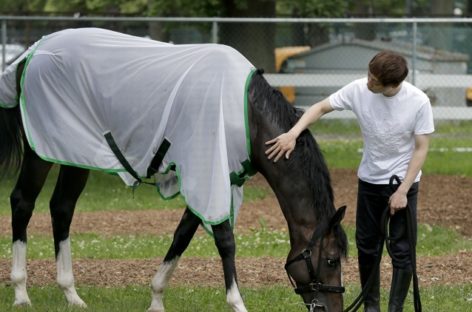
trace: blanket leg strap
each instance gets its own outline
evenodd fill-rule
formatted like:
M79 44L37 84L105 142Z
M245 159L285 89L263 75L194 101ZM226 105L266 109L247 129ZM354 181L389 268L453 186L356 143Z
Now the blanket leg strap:
M160 145L147 170L147 178L149 178L158 171L161 164L171 144L165 137L163 141Z
M136 179L138 183L139 183L143 182L137 173L131 166L122 153L116 143L110 131L109 131L104 134L104 136L108 144L120 163L128 173Z

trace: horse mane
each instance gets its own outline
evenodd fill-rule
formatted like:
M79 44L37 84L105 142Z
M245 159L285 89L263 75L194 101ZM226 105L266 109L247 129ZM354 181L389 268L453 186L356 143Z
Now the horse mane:
M319 233L325 233L328 225L330 218L335 214L334 202L334 198L330 175L326 163L319 146L314 137L308 129L305 129L297 139L297 143L296 148L288 160L288 165L296 170L303 172L307 181L312 188L314 212L319 224ZM252 104L256 110L260 112L274 124L284 132L289 131L295 124L303 114L304 111L295 107L288 102L280 91L270 86L267 81L263 78L261 70L257 70L252 79L250 86L250 91L253 95L255 100ZM343 253L347 254L347 238L341 226L337 225L332 229L337 238L338 244Z

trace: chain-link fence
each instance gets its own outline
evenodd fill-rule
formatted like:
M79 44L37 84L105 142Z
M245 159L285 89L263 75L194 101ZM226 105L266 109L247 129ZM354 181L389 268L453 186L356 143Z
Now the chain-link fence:
M100 27L178 44L187 43L223 43L235 47L257 66L265 69L267 79L274 86L280 87L289 100L298 106L307 106L323 98L354 79L365 76L368 62L374 54L383 49L395 50L406 57L410 66L409 81L425 91L430 97L436 119L472 120L472 39L472 18L419 18L334 19L322 18L307 19L223 18L140 18L118 17L78 17L0 16L2 40L2 68L26 48L44 35L66 28L89 27ZM331 116L335 118L352 118L349 112L334 112Z

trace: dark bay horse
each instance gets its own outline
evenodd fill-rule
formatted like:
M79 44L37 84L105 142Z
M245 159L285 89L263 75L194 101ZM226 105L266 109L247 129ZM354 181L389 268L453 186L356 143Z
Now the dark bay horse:
M345 233L340 224L345 212L345 207L336 210L333 204L333 193L328 170L317 143L308 130L297 139L297 145L290 159L274 163L266 159L264 142L290 129L300 116L300 111L290 105L280 92L270 86L258 70L252 77L247 90L248 121L250 130L251 160L252 166L265 177L276 195L288 226L291 248L287 258L286 270L297 292L310 311L342 311L343 305L341 273L341 259L346 256L347 242ZM26 288L26 254L27 228L38 195L41 190L52 163L41 158L31 149L25 136L19 106L0 110L0 168L3 172L16 166L20 168L17 182L11 194L13 258L11 277L15 292L14 305L30 305L30 300ZM87 181L89 170L61 164L59 176L50 203L57 270L57 281L70 305L87 306L75 290L72 268L69 231L76 203ZM162 296L181 255L185 251L201 222L200 218L187 207L175 232L173 241L152 282L152 302L148 311L164 311ZM215 243L222 260L227 298L227 302L233 311L246 311L237 283L235 261L236 248L231 223L227 220L212 226ZM21 88L20 79L25 64L20 63L17 72L17 89L20 94Z

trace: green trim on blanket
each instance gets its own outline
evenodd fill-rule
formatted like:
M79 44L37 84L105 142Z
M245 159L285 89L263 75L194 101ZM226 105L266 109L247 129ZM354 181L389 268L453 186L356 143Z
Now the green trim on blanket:
M30 52L26 58L26 59L22 74L21 73L20 84L21 88L20 89L20 99L19 99L21 115L22 119L23 127L24 128L27 140L32 150L35 151L35 145L31 137L31 135L28 129L27 128L27 123L28 117L26 113L25 107L26 103L24 92L24 83L28 66L34 54L41 43L41 41L39 41L35 48ZM39 156L42 158L44 157Z
M18 104L18 95L15 99L15 104L13 106L10 104L6 104L2 102L0 102L0 108L4 109L8 109L15 108Z
M211 236L214 237L214 235L211 226L214 225L220 224L226 221L227 220L229 220L231 228L235 229L234 228L235 224L234 207L233 201L233 197L231 194L231 200L230 215L226 218L224 219L220 222L216 223L204 222L202 219L202 226L205 231Z
M178 165L173 162L170 162L167 166L163 172L159 172L159 173L164 174L168 174L172 169L172 167L174 167L176 173L178 185L178 191L175 193L169 196L164 196L162 193L160 188L158 184L156 182L156 187L157 191L161 198L165 200L169 200L173 199L178 196L181 192L181 178L180 169ZM185 204L186 203L187 205L187 203L184 197Z
M257 70L253 69L249 74L247 78L245 83L244 102L244 119L246 142L246 146L247 150L248 158L241 163L242 169L237 172L234 171L230 173L230 180L232 185L236 185L240 187L252 176L256 174L257 170L253 167L251 161L252 153L252 149L250 137L249 121L248 110L248 101L249 85L251 81L254 74Z
M246 80L244 94L244 113L245 123L244 121L245 126L246 140L247 151L249 159L253 158L252 157L252 148L250 138L249 120L248 113L248 101L249 85L252 80L253 75L254 75L257 70L253 69L249 74Z
M178 184L178 191L170 196L164 196L161 191L160 187L156 184L156 188L158 193L162 199L166 200L170 200L174 198L180 194L183 198L186 205L194 215L195 215L202 221L202 225L204 229L209 235L213 236L212 230L210 226L222 223L229 219L231 227L234 227L235 220L234 215L234 211L233 196L231 191L231 201L230 214L219 220L215 221L209 221L204 218L200 213L189 205L186 198L181 192L181 175L179 166L173 162L170 162L166 167L163 172L159 172L162 174L168 174L172 167L176 167L175 168Z
M253 69L249 74L247 78L245 83L244 98L244 120L246 141L246 145L248 158L242 162L241 161L242 169L237 172L234 171L230 173L230 180L232 185L236 185L240 187L244 184L244 182L257 173L257 170L252 166L251 161L252 153L252 149L250 137L249 121L248 110L248 101L249 85L251 81L254 74L257 70Z

